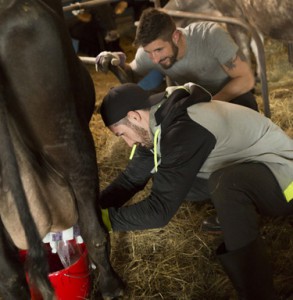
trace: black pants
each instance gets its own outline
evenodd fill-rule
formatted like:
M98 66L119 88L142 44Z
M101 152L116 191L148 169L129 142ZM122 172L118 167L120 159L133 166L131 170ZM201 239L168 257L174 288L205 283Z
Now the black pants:
M208 181L208 186L210 193L211 199L216 209L223 232L225 245L228 251L232 251L244 247L259 236L259 215L274 216L285 216L293 214L293 201L287 202L274 176L268 167L260 163L246 163L236 165L219 170L213 173Z
M258 111L258 106L255 97L252 92L248 92L244 94L239 96L236 98L230 101L232 103L241 105L252 109L256 111Z

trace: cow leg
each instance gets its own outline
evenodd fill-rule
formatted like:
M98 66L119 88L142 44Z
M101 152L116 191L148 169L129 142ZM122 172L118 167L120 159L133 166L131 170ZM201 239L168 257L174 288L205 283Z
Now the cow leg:
M88 129L82 131L77 125L73 131L79 137L84 137L84 139L71 138L72 144L59 152L59 156L54 153L57 149L50 149L50 157L56 161L58 166L65 166L63 170L69 170L67 177L75 199L78 211L78 224L80 228L81 235L87 247L90 259L97 267L100 273L99 278L99 285L101 293L104 299L114 299L123 294L124 286L121 280L112 267L110 262L109 253L109 237L98 214L99 185L98 170L96 160L96 155L93 140Z
M101 225L97 217L95 205L89 204L91 203L82 204L82 207L79 206L79 223L81 234L87 246L88 253L91 260L97 267L100 273L99 276L99 286L103 299L114 299L118 297L123 295L124 285L119 277L112 268L111 263L109 257L109 251L110 247L109 240L109 236Z
M71 188L72 195L75 198L78 212L78 223L81 235L86 245L90 259L97 267L100 272L99 279L99 285L101 293L104 299L114 299L118 297L123 293L124 285L119 277L112 268L109 257L109 237L103 226L103 224L97 213L97 209L99 194L99 184L98 173L94 145L89 130L81 131L77 126L72 132L76 132L76 136L88 138L82 139L69 139L73 142L67 147L56 147L46 148L46 154L51 160L55 162L54 165L61 166L61 169L69 171L66 177Z
M29 289L26 281L24 269L19 259L18 255L18 251L16 247L12 243L6 239L6 235L4 231L5 230L2 222L0 219L0 283L0 293L4 300L27 300L31 299Z

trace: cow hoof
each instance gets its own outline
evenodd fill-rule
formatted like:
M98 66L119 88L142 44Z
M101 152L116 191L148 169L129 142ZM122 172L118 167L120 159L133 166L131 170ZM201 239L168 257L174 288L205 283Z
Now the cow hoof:
M125 288L125 285L119 277L117 276L116 278L106 281L101 282L101 279L100 282L100 288L103 300L114 300L123 299L120 297L123 297Z
M120 296L115 297L107 296L103 297L105 296L102 296L103 298L103 300L122 300L123 298L123 294Z
M121 291L115 291L115 295L114 296L112 292L111 295L106 294L102 294L102 296L103 300L122 300L122 299L124 295L124 290L119 290Z

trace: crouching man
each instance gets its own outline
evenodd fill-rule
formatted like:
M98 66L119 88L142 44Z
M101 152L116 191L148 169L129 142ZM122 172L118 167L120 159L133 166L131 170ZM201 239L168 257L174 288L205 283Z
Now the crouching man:
M117 136L122 137L130 147L137 148L126 168L102 193L101 200L104 216L104 222L115 231L140 230L165 226L174 215L184 200L197 201L210 198L215 206L224 235L224 242L217 250L218 257L241 299L274 300L272 273L263 242L259 235L259 219L260 215L275 216L285 216L293 213L293 141L277 126L271 120L252 110L235 104L211 100L211 95L203 88L191 83L178 87L170 87L164 92L151 96L137 85L131 83L112 88L104 98L101 107L101 115L106 126ZM127 206L123 206L131 197L144 188L150 177L154 180L150 194L141 202Z

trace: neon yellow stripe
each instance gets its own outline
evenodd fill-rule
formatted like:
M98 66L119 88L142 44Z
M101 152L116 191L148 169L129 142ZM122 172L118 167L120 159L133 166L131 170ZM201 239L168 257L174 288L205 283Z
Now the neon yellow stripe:
M129 159L129 160L133 160L132 159L135 153L137 145L135 143L132 148L131 153Z
M293 182L291 182L288 187L284 190L284 194L287 201L287 202L291 202L289 201L293 200Z
M160 131L160 129L158 128L155 133L154 138L154 160L155 170L157 173L158 169L158 165L157 152L157 148L158 138Z

